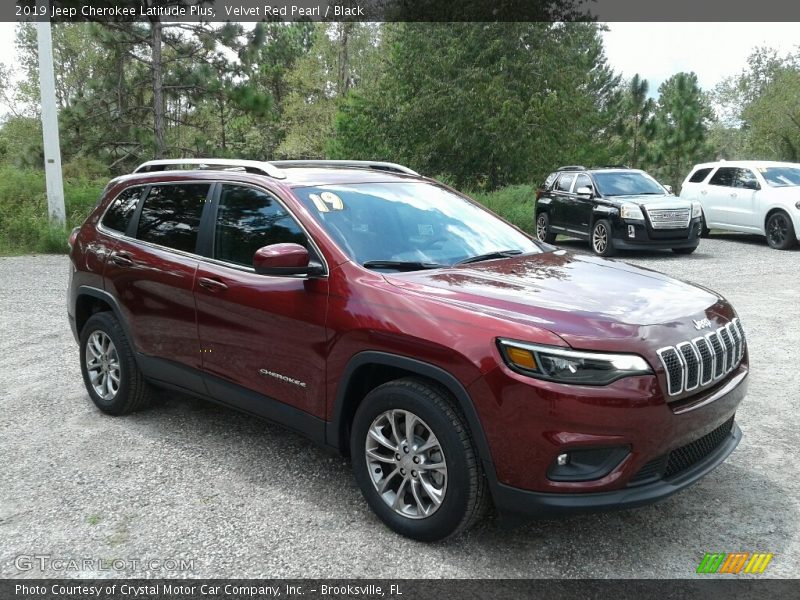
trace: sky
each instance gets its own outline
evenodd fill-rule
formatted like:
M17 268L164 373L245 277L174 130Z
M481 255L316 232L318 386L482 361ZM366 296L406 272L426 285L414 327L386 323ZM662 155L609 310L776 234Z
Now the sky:
M695 71L702 89L710 90L726 77L738 74L745 66L747 57L755 47L766 45L777 48L783 53L795 50L800 43L800 29L796 23L607 23L609 30L603 34L605 48L609 63L616 72L629 79L637 72L650 83L650 96L656 96L659 85L671 75L680 71ZM15 56L13 23L0 23L0 62L13 66ZM6 107L0 105L0 113L6 112Z

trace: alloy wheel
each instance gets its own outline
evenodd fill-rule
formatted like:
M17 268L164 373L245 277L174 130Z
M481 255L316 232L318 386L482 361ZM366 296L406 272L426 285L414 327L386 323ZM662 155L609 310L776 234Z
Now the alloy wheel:
M769 222L769 227L768 234L770 243L775 246L782 246L785 242L788 236L789 226L787 219L784 215L778 214L771 218Z
M541 241L545 241L547 233L547 226L546 219L544 215L540 215L537 220L536 228L537 238Z
M608 244L608 231L603 223L598 223L594 229L592 239L593 248L597 254L602 254L606 251Z
M115 397L119 390L121 373L120 368L120 363L116 348L110 337L104 332L99 330L92 333L86 343L86 351L85 360L90 382L95 393L104 400L111 400Z
M413 519L421 519L431 516L440 508L446 494L448 478L446 461L441 444L429 426L415 414L406 410L394 409L382 413L373 421L369 429L365 445L365 458L372 482L381 499L399 515Z

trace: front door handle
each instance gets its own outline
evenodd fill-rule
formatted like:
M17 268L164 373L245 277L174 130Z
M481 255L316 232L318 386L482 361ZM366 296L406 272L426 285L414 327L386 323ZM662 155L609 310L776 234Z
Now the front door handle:
M133 265L133 261L127 253L116 253L116 252L111 255L111 260L117 265L121 267L129 267Z
M218 280L213 279L204 277L198 277L198 284L202 287L210 291L214 292L227 290L228 286L224 283Z

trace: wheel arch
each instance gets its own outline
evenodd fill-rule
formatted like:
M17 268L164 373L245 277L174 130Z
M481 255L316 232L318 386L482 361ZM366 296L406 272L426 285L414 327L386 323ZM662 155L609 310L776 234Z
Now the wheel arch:
M112 312L114 316L120 324L124 331L126 336L133 346L133 339L130 334L127 324L122 317L122 313L118 303L112 295L103 290L89 286L81 286L77 289L75 304L75 323L78 336L79 335L86 321L94 314L98 312Z
M494 468L488 443L474 405L466 389L457 378L440 367L412 358L379 351L364 351L353 356L348 363L341 377L336 394L332 419L326 426L326 443L347 454L349 446L349 432L353 417L358 406L368 392L383 383L407 376L418 376L432 381L442 386L451 394L464 417L469 428L485 472L491 482L494 478ZM365 385L362 376L370 372L378 377L368 380L372 385Z

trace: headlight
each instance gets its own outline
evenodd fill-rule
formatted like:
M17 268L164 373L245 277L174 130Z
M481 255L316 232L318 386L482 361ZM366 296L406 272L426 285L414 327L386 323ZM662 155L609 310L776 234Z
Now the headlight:
M701 217L702 213L702 206L700 203L696 202L692 202L692 218L697 218Z
M613 354L578 351L549 346L543 346L503 339L498 339L498 345L505 361L509 367L518 372L535 378L563 383L585 385L606 385L621 378L636 375L653 374L652 369L642 356L631 354Z
M645 220L641 209L638 205L629 203L625 203L621 205L620 211L620 215L622 219L633 220Z

